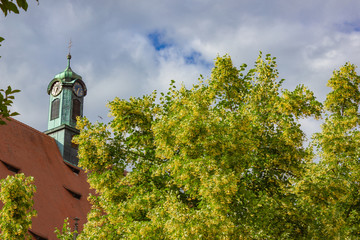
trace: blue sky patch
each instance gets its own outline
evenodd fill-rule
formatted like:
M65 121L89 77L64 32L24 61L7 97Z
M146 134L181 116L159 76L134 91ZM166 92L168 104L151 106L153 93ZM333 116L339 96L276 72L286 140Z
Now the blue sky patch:
M159 51L172 46L172 45L170 42L166 41L165 36L165 32L155 31L150 33L147 36L151 43L155 49L155 50Z
M187 64L202 65L206 67L207 68L211 69L213 66L213 62L209 62L202 58L202 54L201 53L196 51L193 51L189 54L184 56L185 63Z
M360 32L360 20L356 21L352 21L350 22L348 21L343 23L338 26L340 30L341 31L347 33L356 32Z
M189 55L184 57L185 59L186 64L196 64L199 60L200 56L201 58L201 53L194 51Z

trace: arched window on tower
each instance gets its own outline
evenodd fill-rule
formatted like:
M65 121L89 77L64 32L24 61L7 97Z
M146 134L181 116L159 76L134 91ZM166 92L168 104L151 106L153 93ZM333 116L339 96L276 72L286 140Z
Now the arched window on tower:
M50 120L53 120L59 117L59 111L60 103L60 99L58 98L56 99L54 99L51 104L51 111Z
M73 120L76 120L76 117L79 116L80 116L80 106L81 104L79 100L77 99L73 99L73 102L72 115Z

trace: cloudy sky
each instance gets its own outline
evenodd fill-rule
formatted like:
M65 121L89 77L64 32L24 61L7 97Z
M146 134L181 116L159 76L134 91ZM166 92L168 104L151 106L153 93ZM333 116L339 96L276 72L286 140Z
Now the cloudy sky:
M333 71L348 61L360 66L360 0L304 0L300 1L284 0L175 0L171 1L161 0L83 0L41 1L29 0L29 11L0 17L0 36L6 38L0 49L0 89L9 85L22 91L17 95L13 109L21 114L17 119L41 131L47 130L49 97L46 92L47 86L54 76L65 69L69 40L72 39L72 69L83 77L88 89L88 94L85 100L85 115L92 121L107 121L108 109L104 106L116 96L127 99L131 96L140 96L150 93L154 90L165 91L172 79L189 87L196 82L200 74L209 77L215 56L228 53L236 66L246 63L252 67L260 51L277 56L280 78L286 78L284 86L291 90L298 84L304 84L314 91L319 100L324 100L328 90L326 83ZM309 133L317 130L319 124L313 120L302 121L304 129Z

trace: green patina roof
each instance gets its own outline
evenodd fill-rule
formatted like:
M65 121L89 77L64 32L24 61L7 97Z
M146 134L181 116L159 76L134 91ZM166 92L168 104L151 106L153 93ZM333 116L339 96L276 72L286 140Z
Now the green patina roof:
M64 87L66 84L67 86L71 86L77 81L81 83L83 85L85 96L87 91L86 88L85 84L82 80L82 77L74 72L71 68L70 65L71 56L70 53L67 57L68 61L68 64L65 70L62 72L56 75L55 76L53 80L48 84L47 93L50 94L51 88L55 81L60 81Z
M65 70L62 72L58 74L53 78L57 79L61 79L70 80L70 81L76 79L81 79L82 81L82 77L74 72L71 68L70 65L71 56L70 53L67 57L68 61L68 64Z

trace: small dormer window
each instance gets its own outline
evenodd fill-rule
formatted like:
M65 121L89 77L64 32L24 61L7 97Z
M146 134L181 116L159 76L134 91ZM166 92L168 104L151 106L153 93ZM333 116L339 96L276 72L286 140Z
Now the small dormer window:
M10 163L3 162L5 161L0 160L8 170L16 174L17 173L21 170L20 169L14 166L9 164Z
M80 171L80 169L76 167L71 165L71 164L64 162L75 175L79 175Z
M53 120L58 118L59 116L60 100L61 99L57 98L53 100L51 104L51 113L50 120Z
M70 188L68 188L64 186L65 189L75 198L79 200L80 200L82 196L81 195L81 194L69 189Z
M34 239L39 240L48 240L48 239L37 234L30 230L29 231L30 233Z

